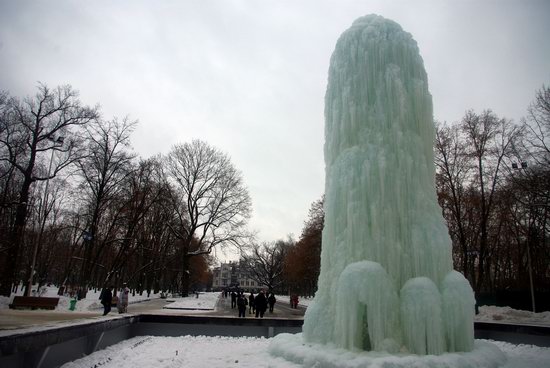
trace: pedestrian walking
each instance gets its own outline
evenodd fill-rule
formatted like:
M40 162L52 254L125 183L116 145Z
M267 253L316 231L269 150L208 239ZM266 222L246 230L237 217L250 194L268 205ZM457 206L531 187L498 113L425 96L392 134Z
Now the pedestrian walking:
M273 313L274 307L276 300L276 299L273 293L270 293L269 297L268 298L269 309L270 313Z
M298 295L293 293L290 299L291 308L296 309L297 309L298 303Z
M254 296L253 292L251 292L249 298L249 314L255 313Z
M101 293L100 296L101 303L104 307L104 311L103 316L107 315L110 312L111 308L112 298L112 294L111 289L114 287L110 286L109 288L104 288Z
M267 308L267 299L263 290L261 290L259 294L256 296L254 301L256 310L255 315L256 319L258 317L263 318L263 316Z
M122 289L121 290L119 294L118 303L118 312L121 313L125 313L127 312L127 308L129 301L129 290L126 283L123 283Z
M236 295L235 291L232 291L231 294L231 307L232 309L236 307L237 293Z
M246 308L248 303L246 298L243 293L240 293L237 299L237 303L239 315L239 319L240 317L244 318L246 313Z

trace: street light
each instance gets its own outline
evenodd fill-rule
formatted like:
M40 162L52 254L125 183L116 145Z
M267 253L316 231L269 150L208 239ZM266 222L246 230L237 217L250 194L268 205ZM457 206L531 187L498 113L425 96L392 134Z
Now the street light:
M532 268L530 250L529 239L526 246L527 250L527 256L528 270L530 285L530 289L532 308L533 313L535 313L536 312L535 301L534 284L533 283ZM521 169L525 169L524 170L528 168L527 162L521 162L520 165L521 165ZM520 168L517 163L512 163L512 168L515 169L520 169ZM529 202L528 206L531 207L534 205L530 203Z
M51 150L51 154L46 182L45 189L44 198L42 207L44 208L44 216L43 220L45 223L46 219L45 218L47 213L46 208L48 197L49 180L50 178L54 155L55 151L54 147L59 147L63 145L64 140L64 136L58 136L56 140L52 137L48 137L48 139L54 142L54 146ZM34 277L37 254L41 240L41 232L38 239L33 248L33 256L31 264L31 268L25 296L29 296L32 288L33 279ZM42 232L42 228L40 231Z

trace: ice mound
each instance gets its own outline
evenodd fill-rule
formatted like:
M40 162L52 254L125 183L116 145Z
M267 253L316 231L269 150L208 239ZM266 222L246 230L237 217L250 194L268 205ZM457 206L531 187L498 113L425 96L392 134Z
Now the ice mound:
M303 339L305 344L322 344L354 353L365 351L426 355L441 355L447 352L466 352L474 349L473 322L475 299L469 283L462 275L452 269L451 242L436 196L433 148L434 130L431 96L429 92L426 72L416 42L396 23L376 15L370 15L358 19L339 39L331 59L325 102L325 226L323 232L320 274L317 293L305 316Z

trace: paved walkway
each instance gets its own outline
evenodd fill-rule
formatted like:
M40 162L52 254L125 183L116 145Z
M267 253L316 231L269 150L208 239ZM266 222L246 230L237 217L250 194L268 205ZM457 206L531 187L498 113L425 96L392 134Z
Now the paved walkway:
M102 309L97 311L83 312L36 310L22 310L0 309L0 330L14 330L24 328L40 326L51 326L61 322L101 319L106 318L102 316ZM128 314L141 314L145 313L158 314L183 315L208 316L238 317L238 309L231 309L231 303L230 298L219 298L215 311L198 313L192 311L180 310L170 310L168 311L162 308L169 303L164 299L154 299L137 303L130 304L128 307ZM305 308L291 309L289 304L276 302L273 314L268 311L264 314L264 318L300 319L304 317ZM115 307L108 316L118 316ZM254 314L248 314L248 308L246 318L254 318Z
M33 310L24 310L0 309L0 330L8 330L39 326L49 326L61 322L74 321L86 319L90 320L103 318L103 308L92 311L82 312L65 311ZM130 304L128 308L130 314L146 313L153 311L162 310L162 307L167 304L166 299L151 299L153 300ZM110 316L119 315L114 307L109 315Z
M288 303L276 302L275 304L273 313L270 313L268 309L264 314L264 318L272 318L295 319L302 319L305 312L305 308L301 307L297 309L292 309ZM232 309L231 306L231 297L225 298L220 298L216 306L216 311L208 313L211 315L230 317L233 316L238 318L238 310L236 307ZM255 314L249 314L249 309L247 305L246 318L255 318Z

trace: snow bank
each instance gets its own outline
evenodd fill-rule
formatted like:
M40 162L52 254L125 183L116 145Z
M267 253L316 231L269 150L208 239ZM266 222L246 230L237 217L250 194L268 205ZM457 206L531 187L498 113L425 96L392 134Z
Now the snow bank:
M0 296L0 309L6 309L8 308L10 303L11 303L11 299L10 297Z
M209 337L201 336L195 337L185 336L183 337L136 337L95 353L89 356L64 365L63 368L101 367L106 368L112 367L121 368L156 367L154 368L185 367L225 368L233 366L243 368L248 367L252 368L267 367L275 368L298 367L298 366L278 358L271 357L267 350L269 340L262 338L253 338Z
M479 314L475 316L475 321L488 322L515 323L531 324L550 325L550 311L535 313L528 311L513 309L509 307L485 306L479 306Z
M331 350L324 346L304 344L296 340L299 336L284 334L272 339L242 337L238 338L224 337L187 336L177 337L157 337L143 336L130 339L64 365L63 368L99 367L106 368L129 368L154 367L158 368L179 367L187 367L224 368L234 366L245 368L271 367L275 368L320 367L374 367L395 368L401 366L420 368L427 367L487 367L484 359L494 358L492 354L499 355L497 347L505 354L500 356L501 368L546 368L550 366L550 349L526 345L516 345L492 341L476 340L476 348L473 354L477 361L467 360L464 353L451 353L438 356L429 356L403 355L391 356L383 353L365 352L355 354L345 350ZM294 362L269 354L277 351L277 344L289 344L295 351L302 352L304 362Z
M99 300L100 290L91 290L87 292L86 298L77 301L75 311L84 312L98 310L103 308ZM57 312L65 312L69 310L70 302L73 298L67 295L61 296L57 295L58 287L54 286L45 286L40 289L39 295L43 297L59 297L59 303L55 310ZM137 294L133 296L130 292L129 299L129 304L136 303L147 300L159 298L161 294L151 294L149 297L145 291L142 295ZM23 289L21 286L16 293L12 293L10 297L0 297L0 309L7 309L15 296L23 296Z

